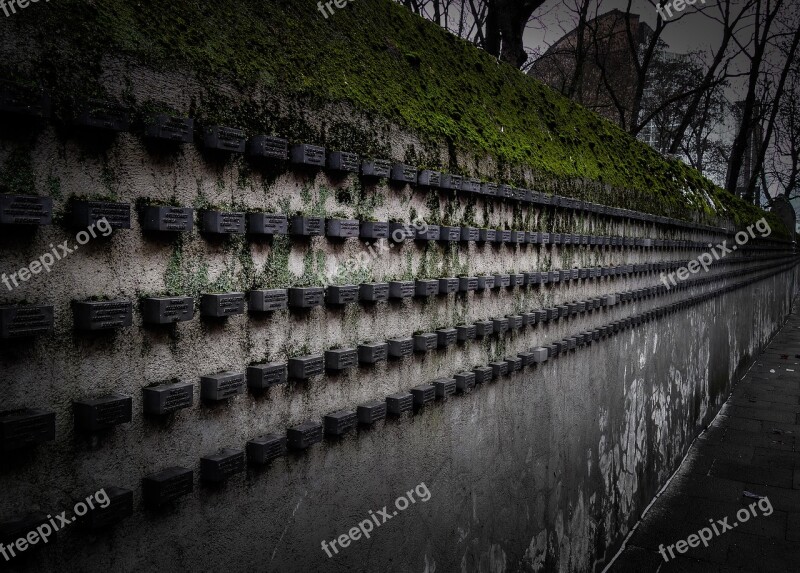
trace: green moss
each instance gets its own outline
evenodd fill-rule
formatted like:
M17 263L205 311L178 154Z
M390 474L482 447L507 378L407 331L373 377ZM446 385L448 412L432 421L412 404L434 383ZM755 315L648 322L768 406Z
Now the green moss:
M25 64L0 63L0 76L25 78L45 84L53 93L57 116L72 97L105 96L102 67L112 52L157 70L184 69L201 88L187 94L190 109L174 111L200 119L237 125L253 133L274 133L331 144L365 155L387 156L388 122L403 126L421 138L421 146L407 146L402 158L435 167L437 143L444 143L450 152L445 168L453 172L473 171L456 159L492 155L499 171L480 175L524 182L521 174L532 171L545 188L629 208L684 218L700 213L704 219L719 215L741 225L762 217L760 211L723 191L681 162L668 160L613 125L488 54L415 15L397 3L384 0L360 0L337 12L334 18L321 18L314 2L246 0L207 3L182 0L161 4L107 0L101 3L65 0L33 8L36 18L14 18L5 23L34 45ZM308 110L320 110L332 103L346 103L365 118L359 127L335 117L326 122L307 122ZM135 101L134 90L126 88L124 100L145 110L162 106L158 101ZM15 185L31 188L31 179L23 173ZM292 104L280 106L281 97ZM775 235L786 234L780 225ZM269 92L278 98L260 97Z

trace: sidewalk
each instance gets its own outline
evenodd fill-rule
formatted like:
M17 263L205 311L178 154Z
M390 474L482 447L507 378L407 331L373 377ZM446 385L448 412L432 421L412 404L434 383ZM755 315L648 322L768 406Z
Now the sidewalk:
M610 570L615 573L680 571L709 573L756 572L798 572L800 566L800 306L795 311L733 393L712 425L694 444L679 472L647 514ZM685 554L673 549L674 559L664 560L658 547L673 545L710 526L725 518L732 527L695 548L683 546ZM738 521L736 512L760 501L743 492L765 497L746 520ZM773 507L772 514L760 508Z

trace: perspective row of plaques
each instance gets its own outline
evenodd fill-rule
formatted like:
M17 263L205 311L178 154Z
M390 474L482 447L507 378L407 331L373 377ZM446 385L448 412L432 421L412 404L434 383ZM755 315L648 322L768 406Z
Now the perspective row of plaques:
M666 295L679 290L742 275L742 271L734 270L722 274L686 281L671 289L662 284L558 305L553 307L466 324L384 341L363 343L354 348L332 348L320 354L289 358L287 362L253 364L244 372L229 371L202 376L200 382L200 398L205 403L223 402L250 389L256 395L274 386L286 384L290 380L303 382L322 374L336 375L358 366L369 367L389 359L400 359L416 353L422 354L493 335L501 335L530 326L577 317L585 313L612 307L619 303L628 303ZM0 413L0 449L7 451L26 447L54 439L56 417L52 412L30 409ZM118 394L109 395L76 401L73 405L76 430L88 432L98 432L132 421L132 397ZM194 383L170 381L143 388L142 408L145 415L166 416L193 405L194 398ZM608 333L602 328L596 329L595 337L614 332L615 324L638 324L649 313L640 313L610 324ZM563 348L556 342L545 355L537 348L530 363L542 361L574 346L568 338L568 346ZM744 272L750 274L768 268L775 268L776 263L763 263ZM591 341L591 337L584 333L575 338L578 346ZM783 266L795 264L793 257L783 257Z
M675 270L687 266L691 261L664 261L660 262L505 274L341 285L298 287L253 290L248 292L211 293L200 295L200 315L208 320L223 319L245 313L245 299L250 313L268 313L287 309L306 311L323 304L335 307L362 302L368 304L415 297L419 298L497 289L530 288L581 280L622 277ZM74 326L76 330L85 332L104 331L133 326L133 302L129 300L88 300L72 302ZM54 325L54 307L50 305L30 305L0 305L0 340L29 339L51 332ZM141 319L145 325L168 325L191 320L195 317L195 299L190 296L152 296L140 298ZM713 264L741 264L780 258L779 254L771 256L745 256L717 261Z
M395 183L417 185L422 187L480 195L524 202L583 210L611 216L658 223L672 226L719 232L720 228L690 223L666 217L600 205L572 198L553 196L505 184L488 182L430 169L419 169L415 166L383 159L364 159L357 154L345 151L328 151L325 147L308 143L289 144L288 139L261 134L248 137L242 129L221 125L205 125L196 131L194 118L172 116L165 113L152 113L142 123L141 132L150 141L176 145L192 143L197 137L203 149L210 153L245 154L253 161L290 161L292 165L306 169L325 169L338 174L356 173L365 178L381 179L386 178ZM122 132L132 131L132 109L115 102L99 100L89 100L74 106L70 123L74 127L91 131ZM27 118L38 122L50 117L50 100L45 92L7 81L0 81L0 116Z
M369 429L388 417L401 417L421 413L434 402L444 402L455 394L468 394L479 384L485 384L593 344L618 333L679 311L797 266L794 259L779 265L759 265L773 269L714 291L710 291L630 316L558 341L455 374L452 378L440 378L356 407L328 413L321 421L309 420L287 429L285 434L266 434L249 440L243 449L225 448L200 458L200 482L217 484L245 471L247 465L264 467L290 450L301 452L326 438L333 441L339 440L359 426ZM54 413L34 410L0 413L0 440L4 452L54 439L55 429ZM194 469L174 465L142 478L142 501L147 508L156 509L170 505L194 490ZM73 404L76 426L84 430L97 431L131 420L131 397L113 395L97 399L78 401ZM116 523L133 514L133 490L116 487L105 487L110 503L104 508L93 508L80 520L88 529L97 530ZM145 388L143 402L146 414L165 415L192 404L192 384L173 383ZM48 518L40 512L0 523L0 540L7 541L20 537ZM202 379L203 394L208 386L219 400L219 385L243 376L228 373ZM253 376L258 379L266 375L270 384L285 382L285 370L273 370L274 365L259 365L262 370ZM619 294L620 303L664 293L662 287ZM723 277L707 277L680 284L678 291L708 283ZM566 304L556 308L540 311L560 317ZM367 346L363 350L367 356L374 357L376 348ZM734 270L725 277L740 276Z

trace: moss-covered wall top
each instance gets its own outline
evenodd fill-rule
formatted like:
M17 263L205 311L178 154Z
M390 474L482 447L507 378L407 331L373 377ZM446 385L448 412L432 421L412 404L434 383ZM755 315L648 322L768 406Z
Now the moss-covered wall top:
M312 0L232 0L216 2L131 2L125 0L63 1L35 5L3 23L27 44L24 48L7 42L0 63L2 76L45 84L54 94L56 114L63 114L74 98L105 95L102 74L111 55L159 70L182 70L205 88L191 97L191 109L173 110L206 121L237 125L253 132L301 138L362 153L380 153L385 146L377 135L357 132L357 128L329 117L322 128L305 121L301 111L275 113L273 96L280 94L284 101L302 102L302 110L319 109L332 103L343 103L369 116L393 122L438 146L444 142L452 152L445 169L501 178L517 184L556 185L560 193L578 195L576 181L588 181L616 189L616 193L593 198L630 208L686 218L699 211L705 218L722 217L740 224L762 217L761 212L730 195L682 163L666 160L613 125L518 71L387 0L356 0L325 19ZM491 158L494 173L476 173L474 166L460 165L456 151ZM153 101L125 101L143 113L165 105L154 97ZM398 158L424 165L441 161L423 156Z

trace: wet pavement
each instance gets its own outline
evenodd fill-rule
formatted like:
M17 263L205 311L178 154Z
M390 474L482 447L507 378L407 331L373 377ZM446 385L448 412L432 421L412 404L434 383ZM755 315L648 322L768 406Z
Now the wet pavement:
M695 442L679 471L639 524L610 570L615 573L640 572L800 572L800 305L796 300L794 313L735 389L712 425Z

